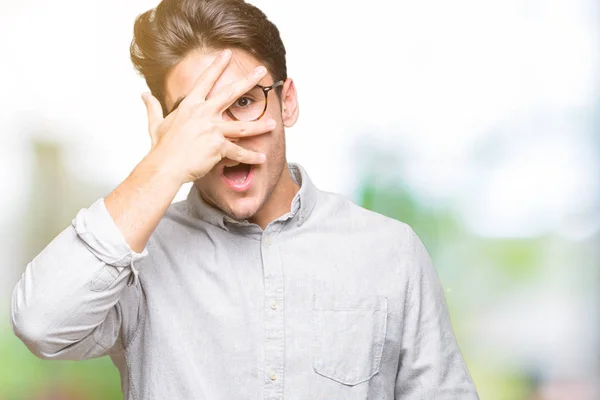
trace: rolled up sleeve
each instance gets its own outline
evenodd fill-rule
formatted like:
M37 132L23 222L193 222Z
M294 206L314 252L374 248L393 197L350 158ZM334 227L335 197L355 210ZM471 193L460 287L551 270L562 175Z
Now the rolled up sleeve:
M118 340L123 327L126 333L134 327L139 317L139 296L137 263L148 255L147 248L138 254L131 249L106 209L103 199L99 199L88 208L80 210L70 225L49 244L28 264L21 278L14 288L11 304L11 323L15 333L33 353L42 358L67 359L81 359L104 355Z

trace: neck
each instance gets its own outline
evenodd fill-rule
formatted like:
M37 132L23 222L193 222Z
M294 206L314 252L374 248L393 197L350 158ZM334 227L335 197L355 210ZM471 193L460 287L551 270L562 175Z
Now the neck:
M258 225L264 230L268 224L286 213L290 211L292 200L300 188L293 180L290 173L289 168L286 161L280 178L264 206L248 221Z

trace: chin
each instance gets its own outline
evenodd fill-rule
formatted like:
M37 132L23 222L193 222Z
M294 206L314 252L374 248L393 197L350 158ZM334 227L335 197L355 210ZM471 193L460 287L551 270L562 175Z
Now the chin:
M260 202L258 198L252 196L238 199L234 199L227 202L227 206L223 209L229 216L233 218L241 221L249 219L253 216L259 211L260 207Z

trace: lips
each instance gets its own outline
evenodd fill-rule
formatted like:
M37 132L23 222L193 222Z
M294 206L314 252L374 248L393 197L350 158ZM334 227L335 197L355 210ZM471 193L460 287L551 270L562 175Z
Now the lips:
M229 166L225 166L223 171L223 175L229 179L237 183L243 182L248 176L250 172L252 165L244 163L239 163L234 165Z
M250 189L253 182L254 172L256 168L254 165L250 165L249 170L246 177L246 172L234 174L227 174L224 172L221 177L226 185L232 190L236 192L244 192Z
M253 178L258 165L241 163L237 161L227 158L223 158L216 168L216 171L225 184L232 190L236 192L241 192L251 189ZM258 152L258 150L242 147L246 150ZM230 178L226 177L226 173L232 177ZM238 169L236 176L236 165Z
M240 162L227 158L223 158L221 162L219 163L221 164L218 168L219 175L223 175L224 173L225 167L229 167L241 164ZM247 149L246 150L255 151L257 150Z

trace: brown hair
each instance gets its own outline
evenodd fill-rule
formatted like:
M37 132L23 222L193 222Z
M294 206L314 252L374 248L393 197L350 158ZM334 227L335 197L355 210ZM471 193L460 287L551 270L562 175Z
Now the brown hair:
M190 52L199 48L221 49L226 48L237 48L248 52L265 65L275 81L287 79L286 54L278 29L260 9L242 0L164 0L154 9L150 9L136 18L134 26L134 35L130 47L130 56L135 68L144 78L151 92L160 102L165 116L168 111L165 105L165 90L164 83L166 74Z

